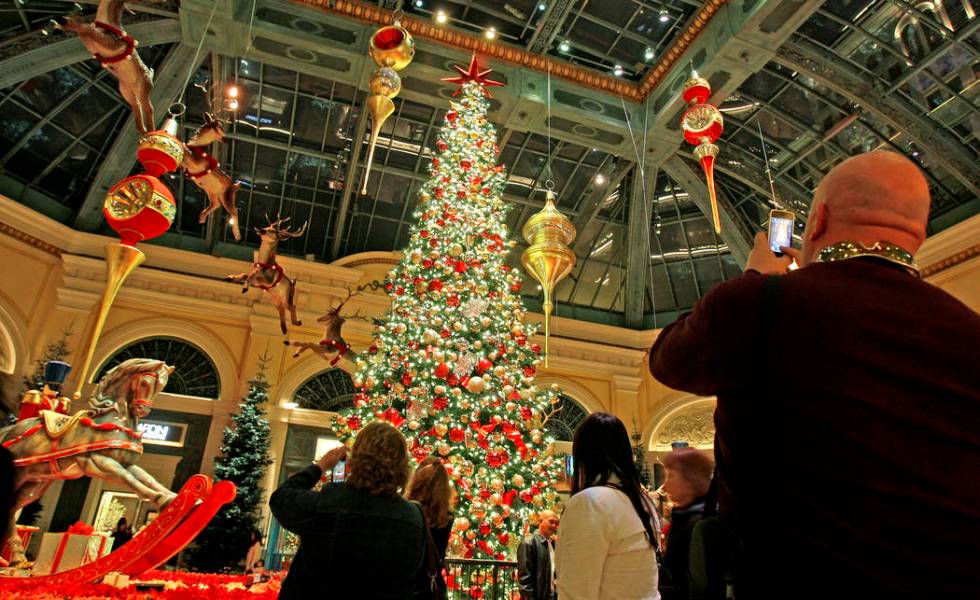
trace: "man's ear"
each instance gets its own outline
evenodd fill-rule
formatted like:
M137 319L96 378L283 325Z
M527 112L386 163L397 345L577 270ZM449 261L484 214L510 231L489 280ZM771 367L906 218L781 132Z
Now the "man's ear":
M810 243L814 242L824 235L827 229L829 217L829 208L825 202L820 202L815 205L808 216L808 227L807 238Z

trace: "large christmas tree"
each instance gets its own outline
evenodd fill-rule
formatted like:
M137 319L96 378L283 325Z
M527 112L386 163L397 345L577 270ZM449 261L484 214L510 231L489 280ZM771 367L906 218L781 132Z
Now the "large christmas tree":
M504 217L510 207L501 200L506 177L495 161L498 151L495 128L485 119L489 104L486 86L501 84L488 80L474 58L468 70L460 69L460 76L448 80L461 85L441 130L429 180L423 185L408 247L401 262L388 274L386 289L393 302L376 326L373 343L357 362L355 407L338 417L335 427L343 438L352 435L371 419L383 419L402 429L416 461L434 453L444 459L460 494L450 552L464 557L504 559L513 555L531 513L555 502L553 483L557 464L545 455L550 441L543 431L544 419L558 399L557 389L540 390L533 384L542 349L528 340L534 330L523 323L525 312L518 294L522 276L504 264L510 243Z
M250 383L249 392L240 405L239 411L231 417L232 426L224 429L220 456L215 461L214 475L216 480L230 480L238 487L235 499L221 509L197 538L190 560L194 568L208 572L219 572L226 568L234 568L245 559L250 543L250 534L259 528L263 490L261 484L271 460L268 453L270 442L270 428L262 406L268 399L268 383L261 372Z

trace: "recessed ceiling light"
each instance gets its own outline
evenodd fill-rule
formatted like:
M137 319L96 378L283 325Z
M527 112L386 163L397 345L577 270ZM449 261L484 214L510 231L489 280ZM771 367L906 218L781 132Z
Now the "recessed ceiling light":
M566 53L570 51L571 47L571 46L568 40L563 40L559 45L559 50L562 52Z
M484 33L485 38L489 40L494 40L497 36L497 32L495 28L493 27L489 27Z
M613 67L613 72L615 76L622 76L624 71L622 66L617 64Z
M542 11L546 10L547 6L545 3L539 3L538 8L541 12Z
M239 90L237 86L231 83L226 89L226 93L227 97L232 98L237 98L239 94Z
M669 21L670 20L670 16L669 12L665 9L661 9L659 13L659 18L660 22L665 23Z
M444 24L449 20L445 12L440 10L435 13L435 21L439 24Z
M424 3L423 0L415 0L414 4L417 8L421 8L422 7Z
M649 47L645 49L644 56L644 60L649 61L653 60L654 56L654 52L652 48Z
M597 173L594 178L594 182L599 185L601 185L605 183L605 176L601 173Z
M239 103L237 99L233 98L229 100L227 105L229 110L233 111L237 111L239 107Z

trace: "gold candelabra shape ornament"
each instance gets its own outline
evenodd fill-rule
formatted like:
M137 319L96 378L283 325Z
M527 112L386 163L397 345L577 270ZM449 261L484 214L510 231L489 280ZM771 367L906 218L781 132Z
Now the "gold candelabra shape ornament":
M553 307L552 299L557 284L568 275L576 263L576 255L569 247L576 237L576 230L572 222L557 209L554 203L554 193L548 189L544 208L530 217L523 227L522 233L529 246L522 255L522 263L525 269L541 286L544 296L543 309L545 320L545 366L548 366L550 330L550 318Z
M379 134L384 123L395 111L393 99L401 91L401 80L398 72L408 66L414 57L415 45L413 37L396 19L392 25L380 28L370 37L368 54L378 66L369 80L369 95L365 102L365 107L371 118L371 130L368 153L360 193L366 195L368 181Z
M722 115L718 108L708 103L711 93L710 83L695 72L685 84L682 96L689 107L682 115L681 122L685 140L695 146L694 154L700 163L705 174L712 214L713 225L716 232L720 234L721 228L713 171L714 164L720 149L714 143L723 132L724 122Z

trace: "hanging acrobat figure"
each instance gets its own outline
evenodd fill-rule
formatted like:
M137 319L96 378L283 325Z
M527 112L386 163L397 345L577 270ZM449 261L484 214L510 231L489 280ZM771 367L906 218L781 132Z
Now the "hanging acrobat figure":
M136 50L139 43L122 29L121 18L125 2L121 0L101 0L98 5L94 22L86 23L76 14L56 19L55 24L59 29L74 32L85 47L100 64L114 75L118 81L120 94L132 109L136 122L136 128L141 135L153 130L155 125L154 112L150 97L153 86L153 71L144 64Z
M290 217L280 218L263 228L255 228L261 240L261 242L252 270L246 273L226 276L225 280L244 284L242 293L247 293L249 286L261 289L271 297L279 315L281 330L284 335L287 333L286 312L288 308L292 325L297 326L303 325L297 316L295 302L296 280L286 277L283 268L276 260L277 244L283 240L300 237L305 233L308 223L304 223L298 230L294 231L282 226ZM285 290L277 289L281 284Z

